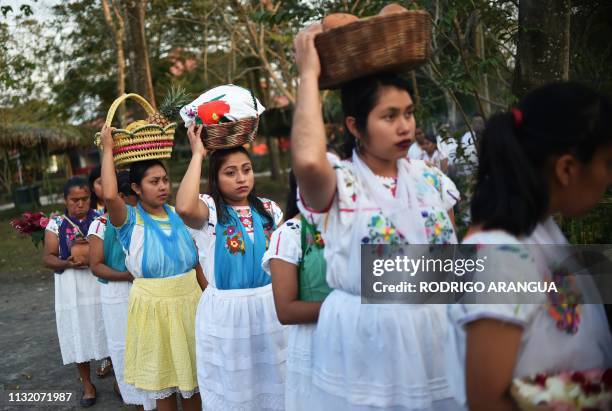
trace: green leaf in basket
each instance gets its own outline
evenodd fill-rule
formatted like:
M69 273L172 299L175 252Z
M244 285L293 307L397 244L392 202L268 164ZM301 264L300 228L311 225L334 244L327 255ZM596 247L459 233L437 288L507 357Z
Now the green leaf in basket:
M203 123L200 117L198 116L197 115L195 121L196 125L202 125Z
M224 94L221 95L212 99L207 102L210 102L217 101L221 99L226 95Z

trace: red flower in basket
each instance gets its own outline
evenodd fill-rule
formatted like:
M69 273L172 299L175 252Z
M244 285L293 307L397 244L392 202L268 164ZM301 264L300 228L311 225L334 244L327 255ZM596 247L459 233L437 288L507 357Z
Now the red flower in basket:
M198 115L202 122L207 125L211 125L218 124L221 120L230 110L230 105L223 101L219 100L217 101L213 101L203 104L198 107Z

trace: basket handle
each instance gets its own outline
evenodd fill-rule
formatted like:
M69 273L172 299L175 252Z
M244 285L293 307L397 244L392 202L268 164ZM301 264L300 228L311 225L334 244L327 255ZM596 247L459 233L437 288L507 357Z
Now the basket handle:
M134 100L150 115L155 113L155 110L144 98L137 94L133 93L128 93L130 94L125 94L115 99L108 111L105 123L106 126L111 126L112 121L116 111L121 104L126 100L130 98Z

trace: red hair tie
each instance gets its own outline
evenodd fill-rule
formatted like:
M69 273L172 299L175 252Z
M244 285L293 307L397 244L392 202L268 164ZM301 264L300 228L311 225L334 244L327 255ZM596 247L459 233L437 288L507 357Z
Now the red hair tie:
M523 113L519 108L513 107L511 110L513 116L515 127L518 128L522 126L523 122Z

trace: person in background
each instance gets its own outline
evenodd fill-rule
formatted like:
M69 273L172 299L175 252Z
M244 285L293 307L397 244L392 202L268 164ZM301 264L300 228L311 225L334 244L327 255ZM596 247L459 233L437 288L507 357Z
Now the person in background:
M319 217L306 213L300 213L297 203L297 184L292 171L290 177L290 192L287 200L286 215L291 217L272 234L271 245L263 256L262 268L271 275L276 312L282 324L290 325L289 331L285 393L285 410L289 411L310 410L310 400L312 388L312 343L320 308L324 299L331 291L326 281L326 265L324 257L324 242L314 223L314 218Z
M101 166L96 166L92 168L88 177L89 188L91 195L90 205L97 215L103 215L105 212L105 208L102 195L101 172ZM98 378L103 378L109 375L113 369L112 361L110 357L103 359L99 364L96 370L96 374Z
M130 183L139 200L136 207L129 206L119 194L113 156L113 145L112 128L106 126L100 131L103 149L102 160L102 174L103 194L110 221L118 233L118 237L126 256L125 263L127 271L135 278L129 294L125 356L124 383L131 385L148 398L156 401L158 411L178 410L177 397L181 396L182 408L186 411L200 410L201 406L197 380L195 354L195 315L204 280L198 280L198 255L194 240L182 220L167 202L171 188L166 169L160 160L148 160L132 163L130 167Z
M128 272L125 263L126 255L119 241L116 229L111 225L106 214L95 219L89 228L88 237L90 244L90 265L93 273L101 284L101 294L102 310L109 351L114 367L115 379L115 391L121 396L123 403L137 405L140 410L153 410L156 405L155 401L148 398L132 386L124 383L125 346L127 326L129 291L134 277ZM133 207L137 205L138 198L132 189L129 178L129 171L120 171L117 176L119 194L127 204Z
M420 159L440 169L443 173L447 174L448 170L448 159L444 157L438 149L437 144L437 139L435 135L430 133L426 133L421 141L420 147L421 151Z
M410 159L420 160L423 152L421 146L424 142L425 138L425 134L421 128L417 127L415 131L415 138L410 146L408 151L407 156Z
M586 276L565 277L568 247L550 247L569 243L551 216L580 217L596 206L612 183L612 100L578 83L567 82L546 85L531 92L510 111L496 114L489 119L481 141L480 162L471 206L473 223L463 243L476 245L480 257L487 256L486 270L481 274L484 281L555 282L558 292L534 293L530 304L517 304L509 292L485 304L454 304L447 307L451 328L446 346L449 378L459 403L473 411L504 410L517 409L509 393L514 379L543 374L612 368L612 338L602 305L586 300L584 304L560 304L556 298L579 301L593 292ZM479 282L479 273L472 279Z
M96 387L91 383L90 370L90 361L108 357L108 352L100 298L100 284L89 269L88 247L86 237L89 228L95 217L95 212L90 207L91 195L87 181L79 177L71 177L64 186L65 213L50 220L45 231L43 262L46 267L54 270L55 292L55 310L57 330L63 365L76 363L83 387L83 391L80 401L81 407L92 407L96 401Z

